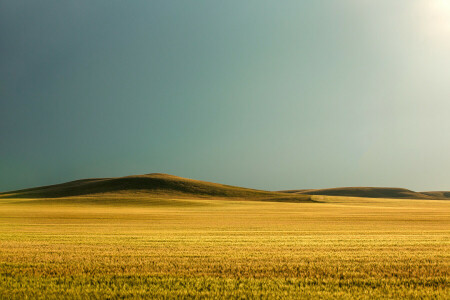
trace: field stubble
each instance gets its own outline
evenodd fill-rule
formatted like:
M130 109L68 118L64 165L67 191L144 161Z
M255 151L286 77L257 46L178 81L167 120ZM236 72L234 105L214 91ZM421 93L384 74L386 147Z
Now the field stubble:
M113 205L109 202L98 204L63 201L55 203L40 203L33 200L0 200L0 297L5 298L59 298L63 297L90 298L138 297L172 298L230 297L265 298L329 298L414 297L450 298L448 282L450 239L450 201L370 199L314 196L319 203L280 203L191 199L154 201L154 205Z

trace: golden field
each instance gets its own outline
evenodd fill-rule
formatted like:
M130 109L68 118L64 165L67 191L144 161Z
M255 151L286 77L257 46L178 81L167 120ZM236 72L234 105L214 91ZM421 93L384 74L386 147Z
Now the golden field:
M262 202L258 201L150 198L140 195L125 194L112 196L91 196L56 199L0 199L0 299L45 298L267 298L271 299L310 298L450 298L449 277L450 263L450 201L438 200L374 199L324 196L311 196L315 203Z

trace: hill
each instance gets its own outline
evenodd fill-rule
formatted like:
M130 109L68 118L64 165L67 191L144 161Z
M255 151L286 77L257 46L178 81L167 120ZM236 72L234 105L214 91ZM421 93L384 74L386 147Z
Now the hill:
M422 194L423 194L434 197L441 199L450 199L450 191L431 191L427 192L422 192Z
M169 174L154 173L150 174L129 176L114 178L105 178L85 179L59 184L26 189L2 193L0 193L0 198L62 198L78 196L87 196L91 197L98 196L131 196L167 198L173 197L204 198L229 198L250 200L271 201L305 202L311 201L311 197L304 195L287 195L286 193L257 190L202 181L174 176Z
M369 187L342 187L340 188L318 189L287 190L282 192L291 194L314 195L344 196L353 197L383 198L408 199L428 199L432 200L445 199L450 199L450 192L439 191L437 192L416 192L411 190L400 188Z

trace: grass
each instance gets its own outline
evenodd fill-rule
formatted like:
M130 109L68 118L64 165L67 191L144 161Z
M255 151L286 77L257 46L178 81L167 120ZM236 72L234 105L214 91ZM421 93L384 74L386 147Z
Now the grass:
M8 192L0 193L0 198L41 198L58 202L63 198L70 197L70 201L79 200L83 201L91 199L96 203L100 201L104 202L105 198L108 201L114 198L127 202L140 199L143 205L149 199L195 198L212 199L210 198L233 199L242 199L258 201L308 202L312 202L310 196L258 190L215 183L185 178L167 174L155 173L150 174L111 178L84 179L53 185Z
M311 195L324 195L335 196L358 197L378 198L409 199L441 200L446 200L450 199L450 192L443 191L425 192L417 192L402 188L371 187L341 187L337 188L317 189L295 190L282 191L286 193L302 195L302 194Z
M154 198L145 202L142 194L133 197L129 194L115 197L100 196L59 199L0 199L0 298L16 299L33 298L273 298L450 298L449 280L450 234L450 202L433 200L405 200L312 196L317 203L260 202L256 201Z

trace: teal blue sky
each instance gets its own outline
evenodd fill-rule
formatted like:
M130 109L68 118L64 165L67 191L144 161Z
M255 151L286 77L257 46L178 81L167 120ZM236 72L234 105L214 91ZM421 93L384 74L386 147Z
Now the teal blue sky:
M64 182L81 178L118 176L158 172L234 185L272 190L348 186L391 186L422 190L450 190L450 0L239 1L37 1L8 0L0 2L0 191Z

